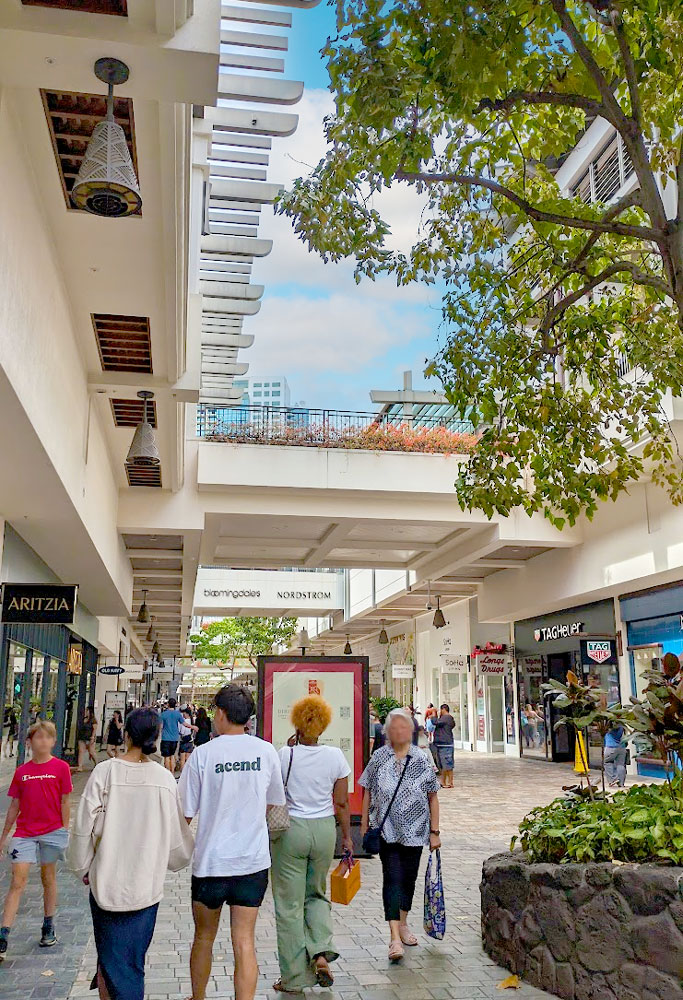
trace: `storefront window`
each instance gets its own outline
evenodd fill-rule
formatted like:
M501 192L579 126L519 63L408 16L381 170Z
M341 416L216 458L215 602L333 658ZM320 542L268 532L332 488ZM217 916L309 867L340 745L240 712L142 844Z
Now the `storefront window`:
M470 743L468 711L468 676L466 672L442 673L442 691L441 702L449 705L455 724L453 735L455 742L461 745Z

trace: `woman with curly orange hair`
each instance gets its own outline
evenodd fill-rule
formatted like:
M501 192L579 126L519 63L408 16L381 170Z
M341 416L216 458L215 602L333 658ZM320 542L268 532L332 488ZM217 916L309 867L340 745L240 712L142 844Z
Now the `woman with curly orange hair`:
M275 905L279 962L281 977L274 986L276 992L302 994L304 989L316 985L331 987L334 981L328 964L339 957L333 945L333 933L330 903L326 896L327 875L333 859L336 837L335 814L339 820L342 832L342 846L351 850L350 815L348 799L348 778L350 767L342 751L336 747L319 744L318 740L332 720L332 708L317 694L299 700L292 708L291 719L296 731L295 744L281 748L280 755L290 817L290 828L272 842L272 887Z

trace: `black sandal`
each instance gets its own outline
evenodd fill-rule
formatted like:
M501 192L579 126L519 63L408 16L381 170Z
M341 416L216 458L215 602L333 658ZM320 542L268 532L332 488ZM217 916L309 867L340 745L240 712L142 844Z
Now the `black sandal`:
M318 957L312 961L312 966L316 979L317 985L324 988L331 988L334 982L334 978L328 967L326 962L325 966L317 966Z
M285 988L282 983L281 979L274 983L272 989L276 992L287 994L293 996L303 996L305 991L301 990L290 990Z

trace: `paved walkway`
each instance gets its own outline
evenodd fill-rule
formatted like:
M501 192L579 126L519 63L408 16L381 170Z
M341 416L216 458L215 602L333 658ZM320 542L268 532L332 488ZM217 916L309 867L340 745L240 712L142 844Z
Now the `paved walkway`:
M506 973L493 964L480 949L479 886L482 861L491 854L506 849L520 819L535 805L549 801L568 780L568 770L558 765L456 753L456 789L441 792L443 855L448 924L445 941L435 943L420 932L420 947L408 950L403 964L389 967L380 893L380 869L378 860L363 862L363 887L349 907L334 906L340 960L336 965L335 989L309 993L332 1000L482 1000L509 995L495 989ZM4 1000L54 1000L96 995L88 990L95 964L86 892L67 872L60 872L59 945L46 952L37 947L42 912L39 880L34 874L19 919L13 931L8 959L0 968L0 997ZM150 954L147 981L147 1000L176 1000L190 996L189 951L192 933L188 871L169 877ZM268 893L257 926L257 944L261 973L257 1000L273 1000L277 995L269 988L278 976L273 900ZM224 916L215 949L214 977L209 986L209 997L232 998L232 954L229 942L229 920ZM546 993L526 985L508 994L520 1000L548 997ZM419 880L413 924L418 932L421 925L421 897ZM5 861L0 870L0 893L4 895L9 870Z

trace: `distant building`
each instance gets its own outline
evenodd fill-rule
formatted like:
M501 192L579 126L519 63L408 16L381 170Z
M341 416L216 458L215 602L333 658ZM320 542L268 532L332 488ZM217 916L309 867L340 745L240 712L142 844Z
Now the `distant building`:
M254 376L249 377L235 378L232 384L235 389L242 389L243 393L242 398L237 405L250 406L259 406L264 405L290 407L291 396L290 387L285 376Z

